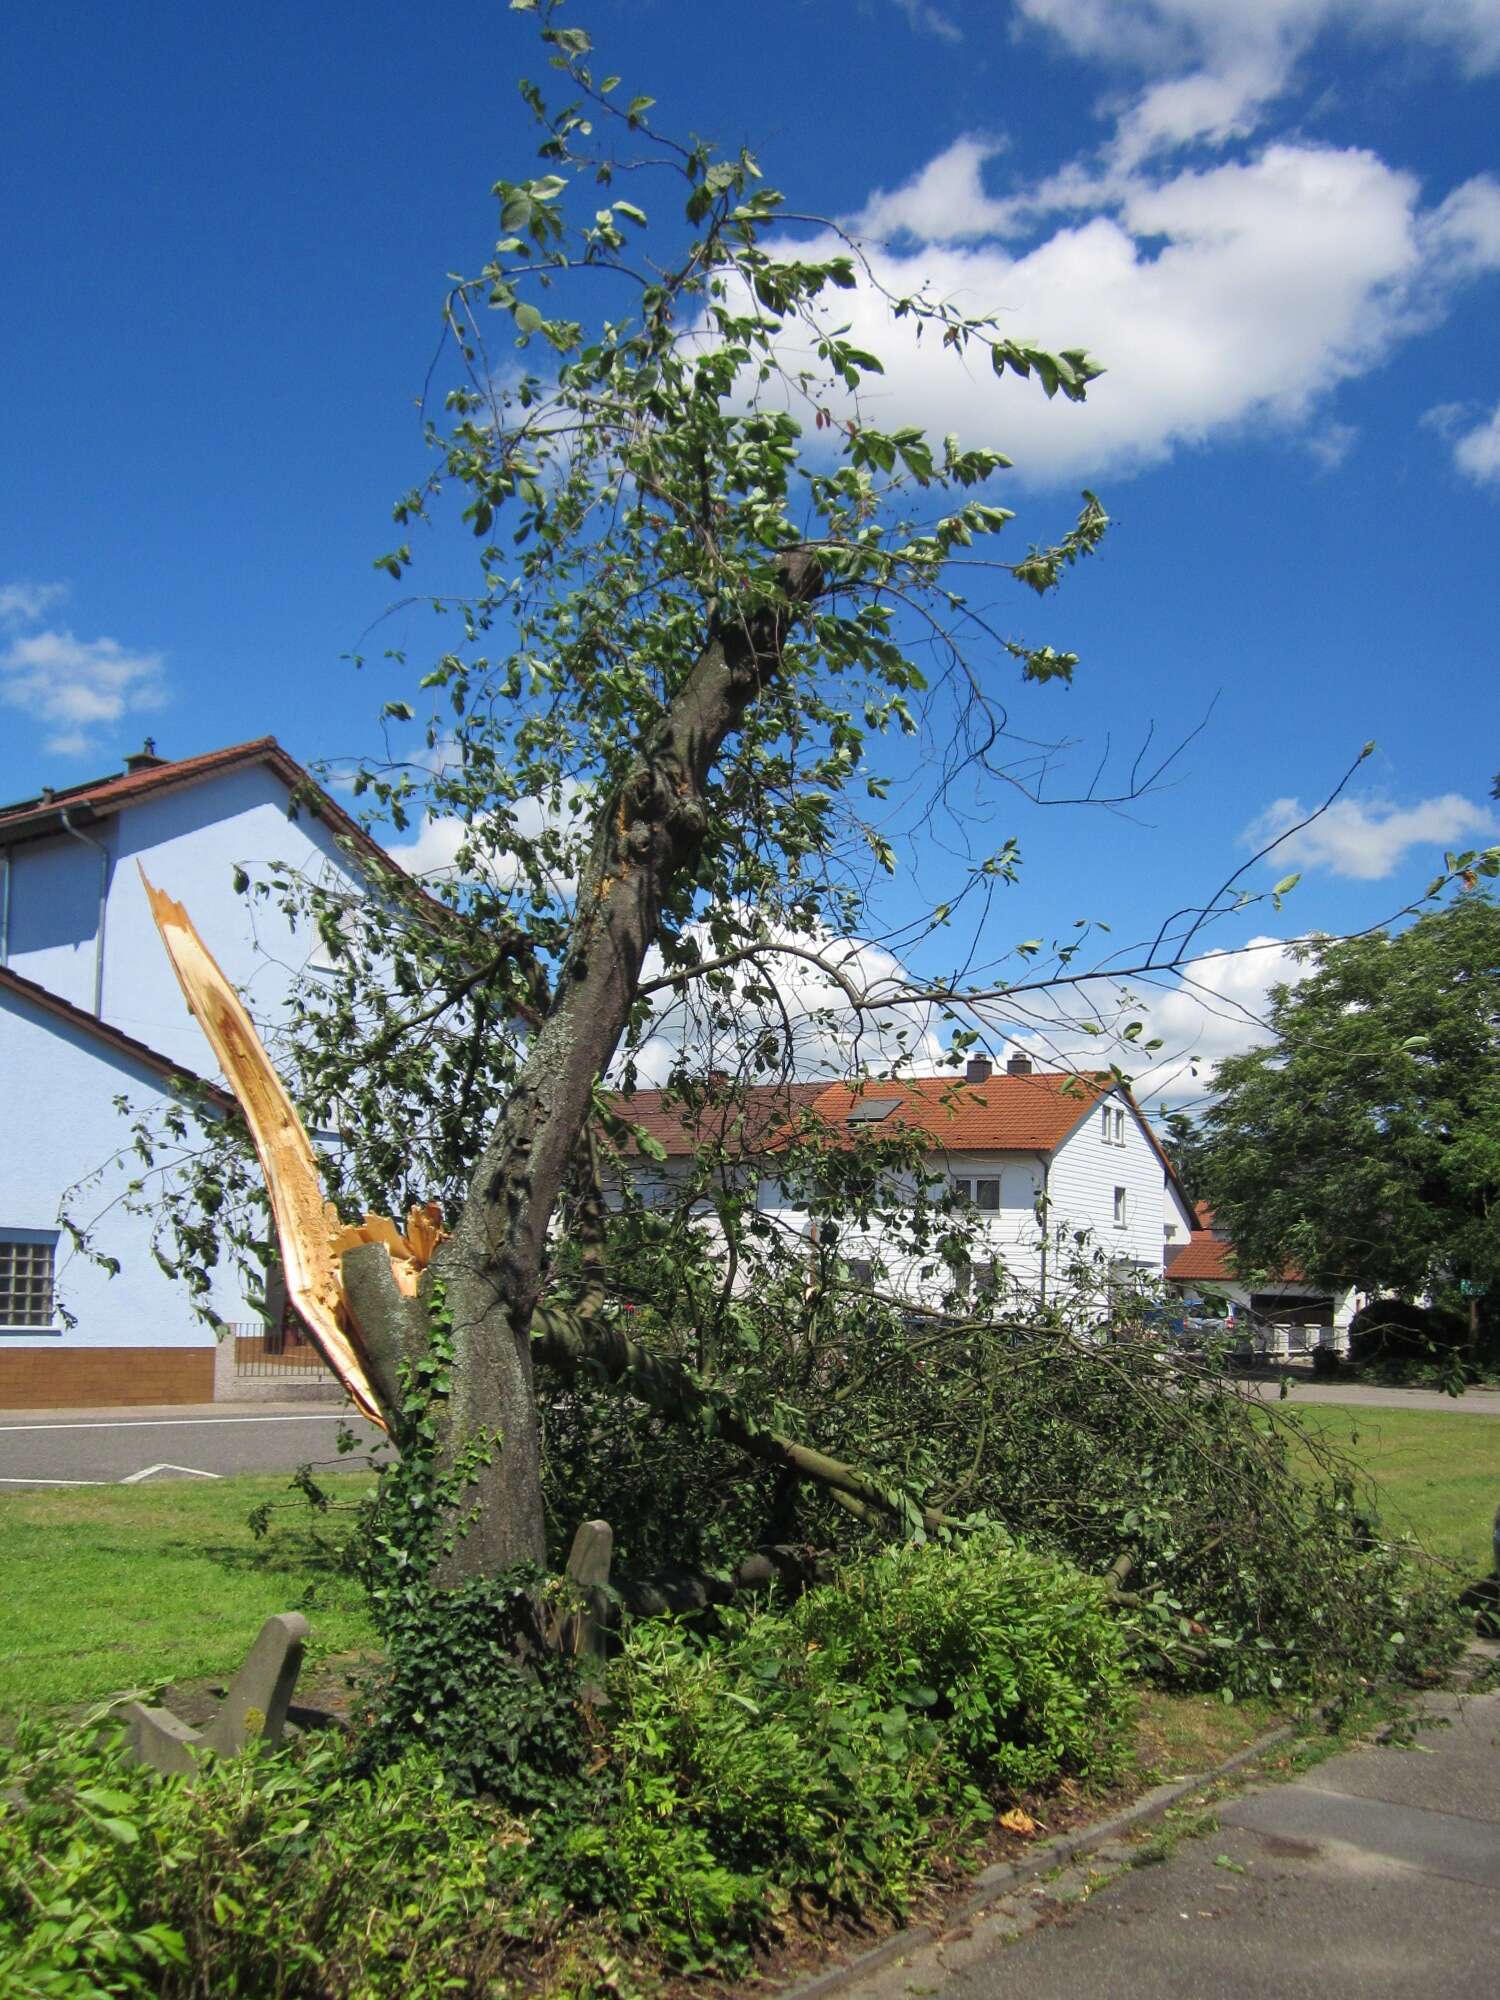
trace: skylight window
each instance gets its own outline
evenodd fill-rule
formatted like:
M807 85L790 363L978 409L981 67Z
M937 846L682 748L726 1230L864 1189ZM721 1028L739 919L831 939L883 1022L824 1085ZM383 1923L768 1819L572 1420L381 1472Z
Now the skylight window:
M858 1101L846 1115L846 1123L853 1124L879 1123L900 1107L902 1100L898 1098L869 1098Z

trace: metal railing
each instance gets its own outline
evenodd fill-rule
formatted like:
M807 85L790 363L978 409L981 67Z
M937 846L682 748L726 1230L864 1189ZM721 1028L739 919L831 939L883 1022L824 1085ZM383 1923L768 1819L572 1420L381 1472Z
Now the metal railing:
M233 1338L235 1368L237 1375L257 1378L313 1378L328 1372L321 1356L296 1326L276 1327L263 1323L229 1324L225 1338Z

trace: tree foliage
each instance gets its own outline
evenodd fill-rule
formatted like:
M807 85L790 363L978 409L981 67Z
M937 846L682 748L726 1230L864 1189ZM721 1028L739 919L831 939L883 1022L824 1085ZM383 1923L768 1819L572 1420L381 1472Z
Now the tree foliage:
M542 1557L544 1541L533 1364L543 1350L577 1361L606 1337L608 1237L601 1178L619 1141L599 1097L611 1064L628 1078L662 990L693 989L709 1019L732 1025L751 990L775 1006L777 955L853 935L872 881L899 864L879 814L890 780L875 761L884 740L940 746L940 766L1005 778L1004 679L1067 680L1074 656L1003 634L992 621L991 579L1044 595L1097 544L1107 522L1095 497L1052 543L985 558L1013 517L988 495L1004 455L879 422L866 394L882 363L855 340L845 302L875 279L838 229L788 212L751 157L656 135L648 98L595 71L588 33L536 10L563 104L525 82L544 172L495 185L500 231L487 263L447 297L442 409L426 415L431 471L395 508L403 540L379 559L392 578L407 579L418 526L440 538L455 506L478 546L474 588L438 602L452 634L412 698L387 704L393 728L431 702L424 752L403 764L361 772L355 787L397 828L425 814L460 826L460 879L426 904L394 878L361 909L313 903L332 969L291 1025L303 1103L352 1135L339 1194L394 1207L408 1194L445 1199L452 1229L435 1265L451 1350L443 1412L453 1451L471 1450L470 1527L451 1563L466 1574ZM1080 402L1098 370L1082 351L1046 352L940 297L884 297L888 316L985 362L992 377ZM568 1202L600 1217L592 1268L578 1281L558 1266L558 1219ZM774 1029L742 1054L745 1077L783 1074L793 1057ZM386 1381L426 1335L418 1314L384 1328ZM982 856L954 895L983 894L994 865ZM697 1390L677 1397L701 1418L723 1402Z
M1218 1070L1219 1099L1205 1119L1209 1145L1202 1172L1218 1226L1228 1234L1242 1271L1274 1273L1292 1265L1320 1283L1346 1282L1408 1296L1445 1292L1463 1280L1500 1286L1500 908L1475 890L1392 935L1384 933L1302 946L1306 977L1272 993L1269 1018L1274 1041L1223 1061Z

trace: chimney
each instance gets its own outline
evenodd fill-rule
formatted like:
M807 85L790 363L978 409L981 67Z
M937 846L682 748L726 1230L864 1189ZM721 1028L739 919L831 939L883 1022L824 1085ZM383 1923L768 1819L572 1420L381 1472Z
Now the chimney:
M982 1083L989 1080L993 1073L993 1064L988 1057L972 1057L967 1061L966 1080L971 1083Z
M141 750L126 756L124 760L126 773L133 774L163 765L169 761L157 754L154 739L147 737Z
M1031 1075L1033 1068L1032 1062L1029 1057L1020 1051L1014 1051L1006 1063L1006 1074L1020 1076Z

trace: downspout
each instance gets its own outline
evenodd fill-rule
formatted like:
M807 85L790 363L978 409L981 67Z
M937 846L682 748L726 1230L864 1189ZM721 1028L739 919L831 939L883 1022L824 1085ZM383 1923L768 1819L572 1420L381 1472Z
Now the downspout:
M0 888L0 968L8 967L10 924L12 855L7 848L0 856L0 862L4 868L3 884Z
M1050 1200L1048 1192L1050 1168L1050 1154L1037 1154L1041 1167L1041 1192L1039 1200L1040 1217L1042 1229L1040 1256L1040 1278L1039 1305L1044 1309L1047 1302L1047 1263L1050 1234Z
M74 838L94 848L100 854L100 883L95 965L93 1014L102 1020L105 934L109 863L110 859L106 845L73 825L67 807L59 808L62 826Z

